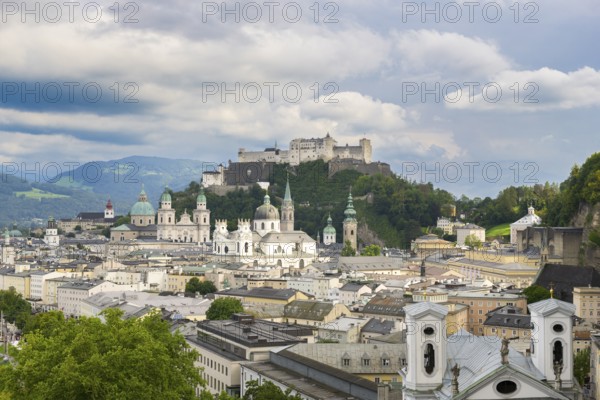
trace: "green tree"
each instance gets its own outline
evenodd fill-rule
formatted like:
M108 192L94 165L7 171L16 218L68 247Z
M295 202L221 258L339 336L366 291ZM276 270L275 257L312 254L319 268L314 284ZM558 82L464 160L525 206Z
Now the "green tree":
M589 376L590 370L590 354L591 356L590 348L586 348L574 355L574 374L576 378L580 385L584 385L585 379Z
M364 247L360 254L362 256L379 256L381 253L381 247L377 245L371 245Z
M5 319L9 322L16 325L20 329L22 329L31 315L31 306L29 302L24 299L21 294L17 293L14 287L10 287L9 290L0 290L0 310L3 311Z
M476 235L472 234L471 234L466 237L464 242L466 246L468 246L475 249L478 249L482 247L482 242Z
M24 334L36 332L36 331L40 333L45 337L50 337L56 332L64 326L65 320L64 314L59 311L48 311L50 312L40 313L35 315L28 319L23 329Z
M194 293L198 292L199 294L204 296L209 293L213 293L217 291L216 287L212 281L200 281L197 277L193 277L186 283L185 292L190 293Z
M246 383L246 391L242 400L302 400L302 397L298 394L291 395L292 390L290 387L283 392L280 388L270 381L266 381L260 386L256 380L253 380Z
M199 369L193 365L198 356L197 351L191 351L181 333L171 334L168 323L162 320L158 312L141 319L122 319L122 310L110 309L103 312L105 324L98 318L62 319L58 318L52 322L56 326L49 330L38 330L24 335L21 350L15 354L15 363L0 367L0 392L10 393L12 399L52 400L57 399L133 399L196 399L195 392L196 386L204 384Z
M219 298L213 301L206 313L207 319L212 320L223 320L230 319L234 313L240 313L244 311L241 301L239 299L231 297L222 297L224 298Z
M356 251L352 246L350 241L346 239L345 244L342 250L341 255L345 257L351 256L355 256L356 255Z
M533 285L523 290L523 294L527 297L527 303L530 304L543 300L550 298L550 291L542 286L537 285Z
M185 292L192 293L200 292L201 283L198 277L192 277L186 284L185 288Z

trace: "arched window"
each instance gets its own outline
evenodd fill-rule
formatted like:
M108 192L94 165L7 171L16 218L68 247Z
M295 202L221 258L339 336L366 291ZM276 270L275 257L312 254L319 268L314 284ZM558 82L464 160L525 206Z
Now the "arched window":
M168 222L170 225L171 221L171 217L168 218Z
M228 254L229 248L228 250L228 246L225 246L224 249L224 253L227 254Z
M264 230L265 229L265 225L263 221L261 224L261 229Z
M553 362L556 363L562 364L563 362L563 346L561 341L557 341L554 343L553 350Z
M244 252L247 253L248 253L249 248L249 244L246 242L244 245Z
M204 217L203 222L204 223L206 223L206 217Z
M274 224L272 221L271 226L272 231L274 228Z
M432 374L433 371L435 366L435 351L433 346L430 342L426 346L424 354L424 362L425 370L428 374Z

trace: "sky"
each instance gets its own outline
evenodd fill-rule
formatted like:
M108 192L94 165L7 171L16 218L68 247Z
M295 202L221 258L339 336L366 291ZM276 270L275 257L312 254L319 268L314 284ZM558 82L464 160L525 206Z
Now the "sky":
M529 2L508 0L451 2L382 0L217 2L181 0L144 2L1 2L0 11L0 172L44 171L44 165L65 165L137 155L192 159L218 163L236 160L238 147L258 151L276 144L285 149L291 139L332 136L341 144L357 144L362 137L371 139L374 159L389 163L395 173L414 181L428 181L458 196L495 196L505 186L564 181L574 164L580 164L600 148L600 53L598 47L600 9L594 0Z

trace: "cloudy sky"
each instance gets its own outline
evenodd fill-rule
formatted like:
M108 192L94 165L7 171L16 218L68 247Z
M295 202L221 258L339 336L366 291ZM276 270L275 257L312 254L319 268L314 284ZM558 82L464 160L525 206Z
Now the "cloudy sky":
M162 1L146 0L139 2L2 2L0 13L0 162L27 164L118 159L129 155L145 155L219 162L236 159L238 147L259 150L277 143L284 149L292 138L333 136L341 145L366 137L372 140L375 159L390 163L395 172L413 180L429 180L457 195L495 196L503 185L565 180L573 163L580 163L600 148L600 53L598 47L600 10L596 0L525 2L507 0L463 2L374 0L239 2Z

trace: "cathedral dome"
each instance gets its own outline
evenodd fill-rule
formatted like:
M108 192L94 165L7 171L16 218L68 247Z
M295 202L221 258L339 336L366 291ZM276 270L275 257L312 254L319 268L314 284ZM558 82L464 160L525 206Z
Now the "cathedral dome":
M276 207L270 204L270 197L267 193L265 196L263 205L259 206L255 211L254 220L279 220L280 218L279 212Z
M168 192L168 188L165 188L165 190L161 196L160 201L161 202L171 202L172 200L170 193Z
M330 215L327 220L328 225L323 229L323 233L326 234L336 235L336 231L335 229L332 225L332 219Z
M143 216L155 216L155 211L151 204L148 202L146 193L143 188L139 195L138 200L132 207L130 211L130 215Z
M207 201L206 194L205 196L204 190L201 186L200 192L197 197L197 203L206 203Z

